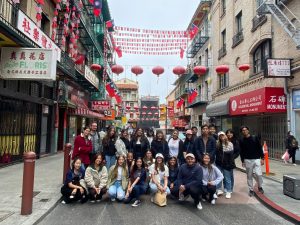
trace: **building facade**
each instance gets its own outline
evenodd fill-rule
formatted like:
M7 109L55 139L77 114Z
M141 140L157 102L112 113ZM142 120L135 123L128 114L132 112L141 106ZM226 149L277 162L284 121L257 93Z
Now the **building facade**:
M140 114L139 113L140 118L139 119L138 126L144 129L155 128L159 128L159 109L160 111L159 104L159 97L157 96L141 96L140 101L140 106L139 110Z
M74 137L80 133L83 127L93 121L97 121L101 125L104 115L92 106L92 101L98 101L106 98L104 84L111 76L110 67L113 62L113 48L109 31L105 26L105 22L111 19L107 1L103 1L102 15L94 18L92 5L86 1L69 0L57 3L49 0L45 0L43 6L34 1L23 1L19 3L9 0L0 1L0 44L2 56L7 61L1 60L0 89L0 143L1 161L4 165L9 161L21 160L24 152L31 151L36 152L37 156L62 150L65 143L69 142L73 144ZM11 65L12 61L16 62L13 66L19 66L18 70L7 69L7 65ZM101 65L101 70L95 70L90 66L94 64ZM44 70L48 65L50 70ZM10 57L5 56L10 52ZM44 58L49 56L54 58Z

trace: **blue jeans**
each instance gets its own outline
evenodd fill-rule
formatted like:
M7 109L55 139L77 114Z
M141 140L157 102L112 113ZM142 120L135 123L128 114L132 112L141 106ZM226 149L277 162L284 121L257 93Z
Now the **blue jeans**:
M150 193L153 194L155 194L158 190L157 186L155 186L157 185L151 182L149 184L150 189ZM171 194L170 193L170 190L168 186L166 190L167 195ZM161 184L163 186L164 186L164 182L162 179Z
M111 166L115 165L116 160L116 156L114 155L115 156L111 156L105 155L106 164L107 170L109 170Z
M117 199L122 201L125 197L125 190L123 190L122 186L122 182L120 181L115 181L113 185L109 187L108 193L109 193L110 198L117 198Z
M234 184L234 180L233 169L231 169L229 170L218 167L222 173L224 177L223 182L224 190L225 192L229 192L232 193ZM222 187L222 182L221 182L217 185L217 189L221 189Z

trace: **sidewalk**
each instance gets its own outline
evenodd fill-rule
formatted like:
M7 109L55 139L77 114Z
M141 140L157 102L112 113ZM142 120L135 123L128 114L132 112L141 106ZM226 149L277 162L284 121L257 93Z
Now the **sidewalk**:
M10 166L0 169L1 184L0 201L0 224L8 225L13 224L32 225L50 209L52 208L61 197L60 190L62 184L63 158L63 153L58 153L58 154L40 159L36 161L35 166L34 193L32 214L28 216L24 216L20 215L21 209L21 199L23 175L23 163Z
M294 166L291 164L285 164L279 161L269 160L271 174L268 176L264 175L265 179L264 180L263 187L265 192L262 196L256 189L256 196L261 202L274 211L279 214L293 222L300 225L300 200L297 200L283 194L283 174L300 174L300 165ZM245 171L245 170L242 166L240 159L238 158L236 161L237 168L240 170ZM263 166L262 169L265 174L265 166ZM245 180L246 183L246 177Z

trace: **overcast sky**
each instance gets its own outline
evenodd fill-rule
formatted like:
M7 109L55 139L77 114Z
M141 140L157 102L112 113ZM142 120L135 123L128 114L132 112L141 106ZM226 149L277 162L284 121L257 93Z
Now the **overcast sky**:
M109 0L110 12L116 26L120 26L145 29L170 30L186 30L187 27L198 5L199 0ZM186 58L180 59L179 55L169 56L155 56L133 55L123 53L123 58L117 58L117 63L123 66L125 70L117 79L124 78L125 76L130 79L136 80L136 77L130 72L132 65L139 65L143 67L144 73L137 78L139 85L139 91L140 95L152 95L159 96L161 100L164 104L166 95L174 88L173 84L176 79L176 75L173 74L172 69L177 65L181 65L186 66L187 63ZM156 76L152 74L152 68L157 65L163 66L165 68L165 72L160 76L158 83Z

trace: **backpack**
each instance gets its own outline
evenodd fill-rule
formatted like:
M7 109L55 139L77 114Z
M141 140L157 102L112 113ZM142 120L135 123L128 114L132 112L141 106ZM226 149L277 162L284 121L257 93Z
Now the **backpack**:
M294 148L298 148L298 141L294 138L292 138L291 143L291 147Z

